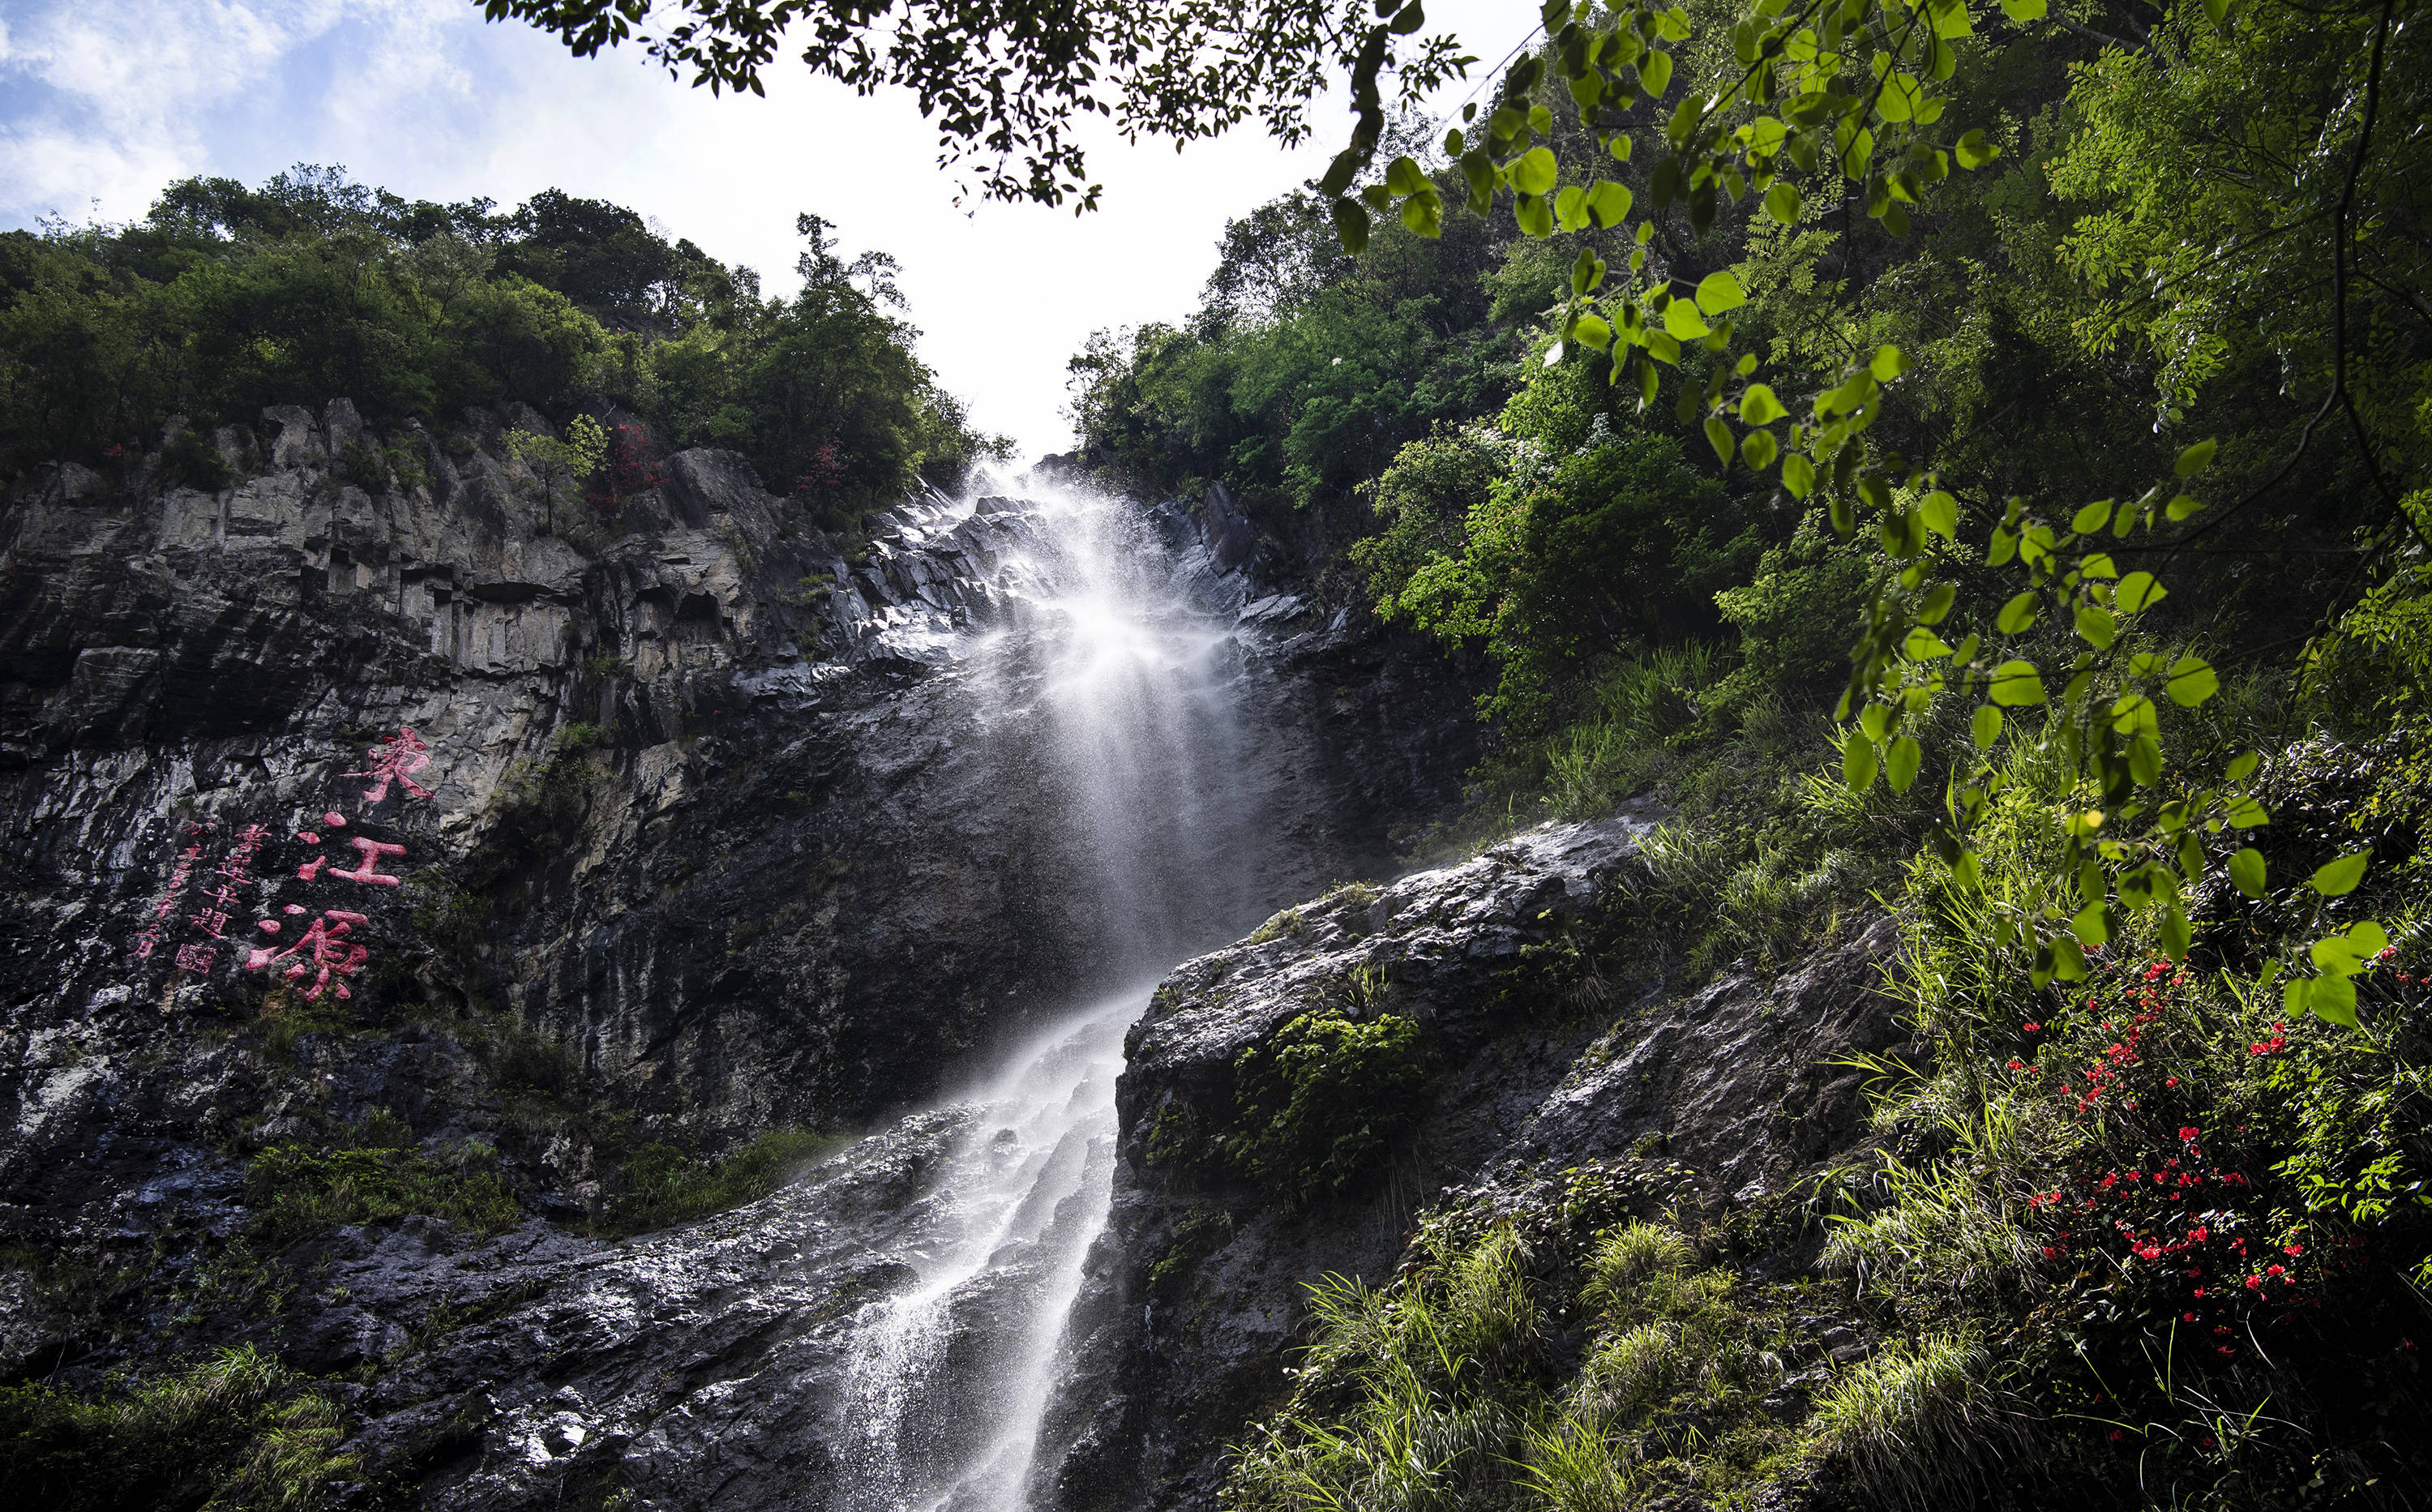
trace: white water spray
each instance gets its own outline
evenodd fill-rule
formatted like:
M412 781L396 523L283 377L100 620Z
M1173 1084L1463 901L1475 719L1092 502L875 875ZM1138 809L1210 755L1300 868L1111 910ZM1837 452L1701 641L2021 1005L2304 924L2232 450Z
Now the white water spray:
M979 672L991 718L1043 720L1050 772L1039 773L1082 843L1105 926L1072 975L1104 980L1119 973L1150 978L1089 1005L1015 1048L993 1077L963 1100L976 1111L932 1188L946 1239L913 1256L918 1283L864 1308L857 1319L849 1386L852 1432L837 1504L853 1512L1024 1512L1052 1466L1037 1463L1040 1422L1066 1358L1065 1322L1082 1284L1082 1263L1107 1218L1123 1032L1143 1009L1156 974L1190 950L1235 937L1254 920L1270 826L1244 749L1233 616L1191 604L1173 557L1128 505L1059 494L1037 505L1041 528L1025 570L1033 634L1004 638Z

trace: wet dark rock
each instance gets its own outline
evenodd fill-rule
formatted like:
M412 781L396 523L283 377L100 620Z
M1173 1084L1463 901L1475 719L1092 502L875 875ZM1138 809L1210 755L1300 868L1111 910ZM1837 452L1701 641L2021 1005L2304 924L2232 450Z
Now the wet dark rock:
M215 494L64 465L22 481L0 517L0 1243L39 1245L108 1273L243 1240L254 1220L245 1162L270 1142L313 1138L385 1109L429 1151L495 1144L526 1208L579 1224L615 1176L575 1107L624 1117L627 1145L663 1138L712 1152L771 1126L855 1127L925 1098L987 1045L1129 969L1141 945L1111 928L1092 861L1043 773L1035 693L1040 533L1034 505L999 497L966 514L935 498L906 501L864 544L831 539L730 452L688 451L665 459L666 484L600 504L544 501L502 433L549 422L520 405L376 431L343 400L315 412L284 405L214 438L244 476ZM1250 743L1285 799L1271 822L1275 862L1221 931L1340 877L1391 868L1390 829L1451 801L1472 752L1467 691L1427 649L1356 619L1327 629L1270 618L1241 621L1230 654L1260 690ZM412 1237L396 1228L335 1247L289 1323L294 1348L330 1363L382 1357L420 1325L413 1262L378 1259ZM214 1314L178 1334L161 1311L59 1331L42 1305L0 1329L0 1361L109 1360L238 1327ZM349 911L362 969L307 1011L274 970L244 969L250 946L286 944L327 909ZM429 747L425 798L362 777L370 743L409 725ZM1202 610L1228 615L1269 592L1217 566L1204 538L1182 539ZM248 824L263 830L216 940L192 924ZM400 888L332 880L355 836L385 846ZM383 487L352 481L348 445L407 459ZM450 1261L434 1283L458 1311L490 1295ZM270 1048L264 1009L304 1026ZM566 1260L528 1254L492 1268L518 1275ZM436 1240L433 1254L497 1254L496 1246Z
M1676 1192L1720 1205L1759 1201L1859 1135L1866 1113L1853 1080L1829 1062L1905 1041L1889 1001L1874 990L1897 939L1887 920L1776 980L1735 974L1687 996L1667 995L1660 980L1565 986L1548 947L1579 921L1626 919L1637 840L1649 817L1627 814L1608 822L1531 830L1465 863L1400 878L1374 897L1337 893L1243 943L1178 967L1130 1040L1112 1216L1073 1323L1076 1365L1050 1430L1064 1456L1056 1499L1068 1509L1213 1507L1225 1449L1290 1393L1284 1373L1308 1284L1333 1271L1380 1283L1393 1271L1419 1205L1510 1208L1542 1199L1545 1177L1588 1163L1659 1152ZM1207 1131L1233 1119L1235 1062L1289 1019L1311 1011L1399 1013L1419 1025L1434 1068L1423 1107L1369 1187L1340 1202L1293 1207L1209 1160L1178 1161L1157 1146L1161 1119ZM1382 1003L1366 1008L1344 987L1363 972L1382 972Z

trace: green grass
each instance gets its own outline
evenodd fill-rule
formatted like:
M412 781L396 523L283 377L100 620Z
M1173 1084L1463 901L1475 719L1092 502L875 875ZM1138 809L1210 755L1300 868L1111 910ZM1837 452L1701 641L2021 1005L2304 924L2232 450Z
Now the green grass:
M2015 1425L1988 1353L1973 1336L1963 1333L1932 1335L1911 1346L1896 1346L1859 1365L1816 1400L1813 1434L1816 1450L1846 1464L1856 1486L1875 1504L1921 1508L1965 1504L1992 1481L2006 1446L2016 1442Z
M850 1145L852 1136L786 1130L764 1132L747 1146L720 1159L701 1160L670 1144L651 1144L637 1149L622 1168L626 1191L612 1203L598 1227L604 1233L628 1234L670 1227L748 1203L772 1192L804 1169Z
M248 1196L255 1208L252 1234L271 1250L282 1249L334 1226L371 1223L417 1215L440 1217L485 1234L514 1227L523 1213L497 1168L497 1152L489 1146L469 1140L429 1151L414 1144L410 1130L381 1110L323 1142L289 1142L265 1148L247 1165Z
M0 1388L0 1498L13 1505L53 1512L117 1512L122 1509L202 1506L212 1512L310 1512L331 1504L337 1486L354 1474L355 1461L336 1451L346 1436L342 1412L306 1379L249 1345L218 1352L179 1370L146 1378L113 1376L90 1392L71 1392L34 1383Z

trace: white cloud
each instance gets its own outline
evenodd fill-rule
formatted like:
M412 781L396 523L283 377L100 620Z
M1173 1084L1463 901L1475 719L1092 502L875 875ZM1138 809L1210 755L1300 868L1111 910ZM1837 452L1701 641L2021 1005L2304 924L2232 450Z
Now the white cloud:
M1321 170L1337 132L1293 153L1251 133L1189 148L1098 142L1090 164L1107 191L1104 210L1085 217L1027 206L954 207L931 130L903 94L865 98L778 67L768 98L713 96L672 81L631 52L575 60L551 38L516 25L488 25L466 0L123 0L108 5L12 5L0 37L0 221L22 225L47 210L80 217L93 197L108 219L136 215L170 178L200 172L257 180L294 161L331 162L409 196L454 200L480 195L511 205L548 186L627 204L723 259L760 267L774 290L790 283L796 212L813 211L838 224L848 248L879 247L899 257L925 357L986 428L1014 433L1027 455L1065 446L1064 364L1091 329L1185 315L1209 270L1224 222ZM1495 0L1432 6L1491 66L1533 20L1533 7Z

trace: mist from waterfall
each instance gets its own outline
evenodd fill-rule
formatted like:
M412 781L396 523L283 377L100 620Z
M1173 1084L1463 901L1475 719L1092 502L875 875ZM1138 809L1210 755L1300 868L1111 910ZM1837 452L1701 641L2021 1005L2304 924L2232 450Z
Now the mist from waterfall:
M1088 1003L1011 1049L989 1076L956 1101L976 1111L930 1190L945 1212L945 1239L914 1257L918 1283L864 1307L855 1321L842 1483L830 1504L856 1512L1026 1512L1056 1469L1039 1454L1039 1426L1065 1359L1065 1322L1082 1284L1083 1260L1107 1219L1123 1037L1162 971L1191 951L1236 938L1255 921L1270 825L1237 702L1244 686L1231 606L1193 603L1189 562L1166 546L1136 505L1073 493L1031 491L1032 544L1018 572L1022 624L983 650L974 669L986 721L1039 721L1046 771L1022 774L1045 786L1085 861L1100 929L1075 946L1074 979L1138 978L1136 985Z

